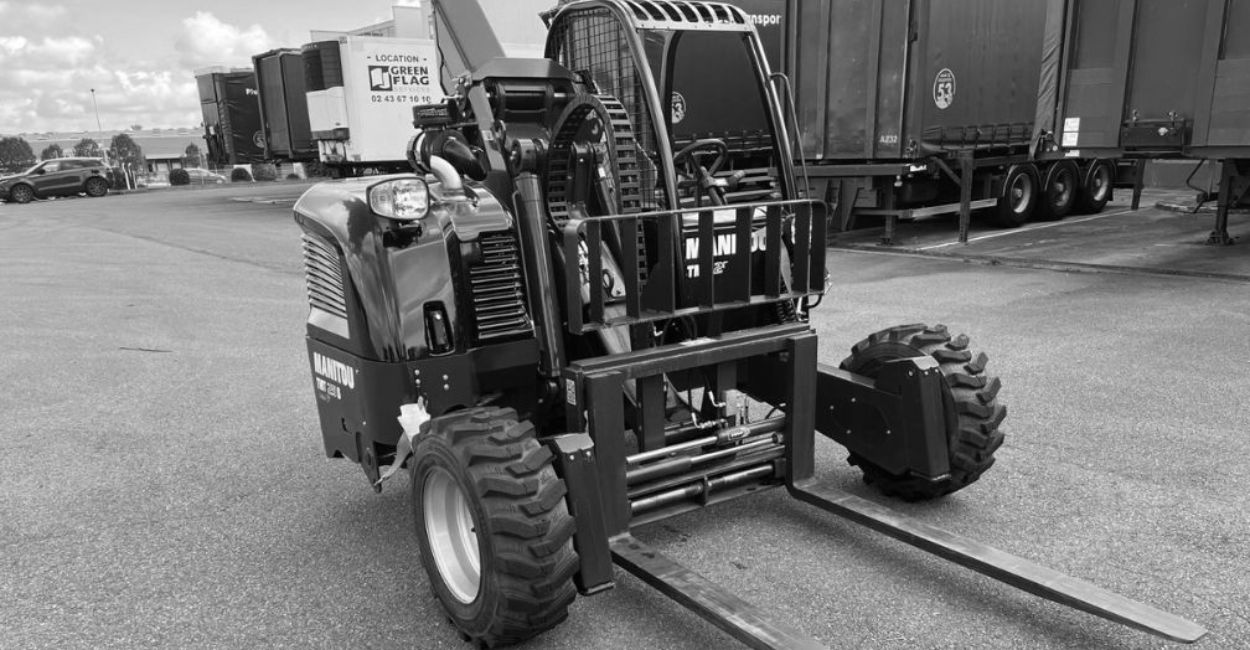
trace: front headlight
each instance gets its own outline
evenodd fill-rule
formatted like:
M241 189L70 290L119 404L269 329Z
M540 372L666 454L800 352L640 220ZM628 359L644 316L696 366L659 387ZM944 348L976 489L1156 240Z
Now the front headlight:
M429 208L429 191L425 180L416 178L402 178L382 182L369 188L367 192L370 208L375 214L399 221L411 221L421 219L427 215Z

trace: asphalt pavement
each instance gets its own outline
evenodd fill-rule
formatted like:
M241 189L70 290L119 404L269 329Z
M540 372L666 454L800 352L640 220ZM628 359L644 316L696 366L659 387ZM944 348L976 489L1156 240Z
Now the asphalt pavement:
M464 648L441 614L419 565L407 491L397 482L376 496L355 465L323 455L303 338L306 309L298 234L289 206L307 185L275 183L0 205L0 410L9 422L0 449L0 648L280 647ZM994 468L972 487L935 503L906 504L874 496L832 441L817 440L821 481L1201 623L1211 631L1195 648L1250 648L1250 444L1243 398L1250 389L1250 283L1228 278L971 263L958 257L834 249L829 254L833 288L814 318L822 361L837 364L855 341L876 329L905 322L941 322L971 335L1003 380L1007 438ZM1034 597L803 505L774 490L640 529L637 537L834 648L1155 648L1174 644ZM567 622L527 644L525 648L734 648L731 638L620 570L615 590L574 602ZM1244 268L1250 252L1244 244L1219 252Z

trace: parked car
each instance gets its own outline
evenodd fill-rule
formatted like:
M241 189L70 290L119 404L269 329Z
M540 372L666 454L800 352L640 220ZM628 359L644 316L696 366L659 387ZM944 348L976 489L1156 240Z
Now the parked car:
M186 171L190 179L190 184L194 185L201 184L220 184L225 183L229 180L225 176L210 171L206 169L194 168L187 168Z
M60 158L41 162L22 173L0 178L0 198L16 203L26 203L35 198L46 198L56 196L70 196L84 193L92 197L100 197L106 195L113 184L111 180L112 171L103 160L92 158Z

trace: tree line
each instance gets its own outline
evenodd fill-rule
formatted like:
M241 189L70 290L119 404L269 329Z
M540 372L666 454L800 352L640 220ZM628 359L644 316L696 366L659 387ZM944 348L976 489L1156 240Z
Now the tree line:
M37 161L34 151L26 140L20 137L0 137L0 173L14 173L23 171L40 161L66 157L64 150L59 144L53 143L43 149ZM116 134L111 140L107 152L110 164L115 165L126 163L133 169L141 170L146 168L146 159L140 146L127 134ZM92 138L84 138L72 147L72 157L104 158L106 151ZM186 149L182 161L184 167L198 167L202 165L202 158L199 147L191 143Z

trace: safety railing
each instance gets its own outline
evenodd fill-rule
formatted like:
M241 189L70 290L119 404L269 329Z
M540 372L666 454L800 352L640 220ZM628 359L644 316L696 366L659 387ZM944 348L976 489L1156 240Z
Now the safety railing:
M566 270L564 292L568 331L577 334L598 329L799 299L824 292L827 213L825 203L809 200L789 200L633 214L592 217L573 209L562 231ZM647 261L640 264L638 238L646 241ZM619 256L606 245L608 238L618 242Z

